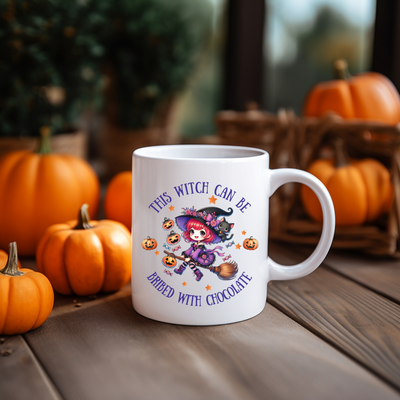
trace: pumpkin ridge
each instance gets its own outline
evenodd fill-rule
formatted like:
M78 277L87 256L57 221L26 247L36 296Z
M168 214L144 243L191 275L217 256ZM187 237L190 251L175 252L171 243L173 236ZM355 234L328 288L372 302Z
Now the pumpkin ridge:
M26 161L25 156L30 154L29 150L18 151L18 157L14 158L12 166L10 166L7 173L4 177L2 188L0 193L7 193L13 182L15 173L24 163ZM4 206L7 201L11 201L11 196L5 196L5 200L1 201L1 207L0 214L4 213L2 218L1 225L9 226L9 219L14 219L15 217L13 213L9 214L3 212L9 207ZM0 247L5 249L9 242L6 231L5 229L0 229ZM4 159L6 164L8 160L13 158L11 157L6 157ZM24 213L23 219L27 222ZM29 157L29 165L31 164L31 160ZM2 232L4 232L4 236L2 239ZM30 165L30 170L33 167ZM32 194L29 192L28 196ZM31 227L26 228L30 229ZM1 181L0 184L1 187ZM19 242L21 241L17 240Z
M68 285L73 295L75 291L72 289L71 283L69 277L68 270L66 264L66 244L69 239L72 235L68 235L62 247L62 266L64 270L67 282Z
M76 264L71 262L67 265L67 257L65 257L65 264L66 269L71 276L71 277L78 276L78 280L70 279L71 283L71 289L76 295L83 296L99 292L104 279L105 269L105 265L100 265L92 259L90 263L90 268L82 269L80 275L77 274L77 269ZM89 260L101 249L102 253L102 261L104 258L103 243L97 235L91 230L77 230L72 232L65 241L64 249L69 255L72 251L71 249L75 250L75 257L78 257L77 253L82 252ZM98 241L100 245L93 254L93 240ZM90 282L84 280L85 274L86 277L91 276ZM92 287L100 287L96 288L94 292ZM82 290L82 285L87 287ZM95 267L100 267L102 268L95 269ZM102 273L102 277L98 275ZM82 249L86 247L83 251Z
M91 206L91 212L93 219L97 216L99 209L99 201L95 202L94 203L94 199L100 197L100 185L97 180L94 187L90 188L86 185L78 184L77 186L79 189L80 198L78 204L81 205L87 203L89 208ZM96 173L91 169L81 169L81 161L80 159L68 154L64 154L59 156L67 163L70 170L75 177L76 182L80 183L84 180L88 183L93 177L97 178ZM84 173L85 177L83 180L82 178ZM93 194L94 190L97 193ZM89 192L90 194L90 201L89 198Z
M81 176L77 173L76 169L69 164L69 157L66 155L61 155L62 160L67 164L74 177L76 182L80 182L81 180ZM77 185L77 188L79 188L79 201L76 203L80 206L86 203L87 204L87 208L89 208L89 205L87 199L85 202L84 195L84 191L80 185ZM90 221L90 216L89 219Z
M40 172L42 163L41 164L41 159L42 155L38 153L33 153L39 158L39 162L36 168L35 175L34 173L35 180L34 187L36 188L38 187L39 177ZM41 208L37 208L41 202L42 201L38 198L40 193L37 189L33 193L33 195L31 193L31 199L33 196L32 202L34 206L34 210L37 210ZM38 241L36 241L36 245L35 247L37 248ZM44 233L43 231L42 234ZM35 251L36 253L36 248Z
M400 121L400 105L397 100L398 98L398 92L392 81L385 76L375 72L370 72L370 75L377 79L385 85L389 92L396 106L398 116L397 120Z
M1 326L0 324L0 332L3 332L4 328L5 327L8 314L8 304L10 304L10 287L9 283L10 279L7 279L7 283L8 291L6 305L7 303L7 310L5 312L4 318L2 324ZM1 325L1 321L0 319L0 323ZM7 278L2 278L5 279Z
M103 266L104 264L103 277L100 292L103 292L104 288L104 287L106 284L106 267L107 269L106 262L106 258L107 260L106 253L106 249L103 243L103 238L100 230L100 236L98 235L99 229L93 229L93 233L97 236L102 246L103 252ZM96 225L97 228L100 228L99 225Z
M7 309L5 317L4 322L2 329L2 332L4 332L7 325L7 322L9 314L9 306L11 303L11 291L12 293L11 287L12 287L11 283L11 279L8 279L8 292L7 305Z
M36 257L39 272L40 272L49 279L54 290L64 295L70 295L73 293L71 289L67 274L65 268L63 256L64 243L71 231L70 229L64 229L51 232L53 227L62 226L62 224L50 226L40 241L38 246L37 255L37 259ZM52 251L56 245L60 254L60 258L57 258L56 262L52 262L51 257L55 256L50 254L50 261L49 263L47 253Z
M35 288L36 291L38 295L38 302L40 306L39 307L37 315L35 320L31 327L27 330L32 330L35 326L39 318L40 314L40 309L43 305L42 297L39 289L36 284L35 280L29 275L31 274L25 274L25 277L29 279L31 283Z
M34 232L36 213L37 215L38 206L40 202L40 199L38 199L38 192L36 189L38 186L38 177L42 162L41 154L32 153L29 158L29 169L31 172L34 179L33 185L30 187L30 191L26 195L27 197L32 199L31 204L31 208L29 212L24 215L29 215L29 218L24 217L24 224L27 225L23 227L29 232ZM34 253L36 249L32 249L27 250L24 243L27 243L26 237L21 243L17 241L19 245L19 252L25 254L30 253ZM33 237L32 233L29 233L28 237ZM26 204L24 204L24 212L26 209ZM25 189L28 188L24 184ZM31 240L28 241L31 242ZM37 239L36 242L37 245ZM28 245L31 246L31 244Z

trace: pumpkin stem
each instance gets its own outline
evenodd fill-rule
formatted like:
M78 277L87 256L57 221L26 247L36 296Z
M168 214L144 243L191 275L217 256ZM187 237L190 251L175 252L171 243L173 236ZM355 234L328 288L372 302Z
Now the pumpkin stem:
M335 150L335 164L336 168L344 167L348 165L349 165L349 156L348 158L347 152L345 148L344 139L340 137L337 137L333 142Z
M1 274L12 276L20 276L24 274L24 272L20 271L18 268L18 261L17 246L17 242L13 242L9 244L9 252L7 262L5 267L1 270L0 271Z
M90 229L94 227L90 225L89 220L90 222L90 217L88 211L88 204L83 204L79 211L78 216L78 222L76 226L72 229L78 230L83 229Z
M37 153L41 154L42 155L51 153L50 137L51 131L50 127L46 126L42 126L40 129L40 139Z
M333 68L334 66L334 74L336 79L340 79L345 80L349 79L351 76L348 70L348 64L346 60L342 59L339 59L334 62Z

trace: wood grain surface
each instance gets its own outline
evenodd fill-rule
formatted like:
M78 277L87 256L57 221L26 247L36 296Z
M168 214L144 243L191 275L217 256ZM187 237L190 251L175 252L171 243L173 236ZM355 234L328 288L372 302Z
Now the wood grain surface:
M363 272L369 265L355 258L331 254L326 261L327 265L319 268L307 277L293 281L273 282L269 284L268 301L262 313L252 319L235 324L209 327L195 327L164 324L140 316L132 308L130 284L114 294L86 297L55 295L55 306L48 320L39 328L23 335L9 336L0 345L0 350L10 348L12 353L0 357L0 399L60 400L145 399L205 399L338 400L400 400L400 305L391 300L390 268L397 268L389 265L384 268L378 286L374 270ZM305 258L305 253L294 248L271 243L270 254L279 262L292 264ZM359 272L350 275L341 271L348 265L355 265ZM35 269L34 260L22 260L24 267Z
M361 284L399 304L400 304L400 259L369 257L364 255L356 254L349 252L331 252L325 260L324 265Z
M307 277L293 281L280 282L276 281L270 283L268 297L268 301L293 319L367 368L398 389L400 389L400 306L375 292L322 266ZM304 258L301 253L285 252L281 249L279 260L291 264ZM373 282L375 271L368 281ZM376 264L375 269L380 267Z
M107 299L103 298L85 303L80 307L71 306L68 312L64 304L63 311L51 317L42 328L25 335L28 343L36 353L64 399L108 399L112 398L163 399L287 399L295 397L299 399L400 399L399 395L367 371L268 304L260 315L248 321L230 325L211 327L191 327L165 324L150 320L139 315L133 310L129 290L125 287L124 292Z
M0 398L3 400L24 400L29 399L52 400L61 400L60 395L28 346L21 335L15 335L13 336L0 336Z

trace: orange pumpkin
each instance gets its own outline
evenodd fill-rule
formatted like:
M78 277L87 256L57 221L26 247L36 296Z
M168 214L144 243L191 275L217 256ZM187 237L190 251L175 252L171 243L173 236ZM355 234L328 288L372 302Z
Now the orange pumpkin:
M340 157L336 159L318 159L311 164L308 171L319 179L327 188L332 198L335 210L337 225L358 225L375 220L384 213L390 210L393 200L394 191L389 172L383 164L374 159L368 158L360 160L345 160L339 152ZM301 190L301 196L304 207L309 216L318 222L322 222L322 210L319 202L313 191L306 186L302 185ZM342 151L337 148L337 152Z
M167 255L163 257L162 261L163 265L169 268L172 268L176 266L177 265L177 261L176 258L170 255Z
M170 245L174 245L180 242L181 238L180 234L176 233L173 231L171 231L171 232L168 236L166 240L166 242Z
M164 230L168 230L171 229L174 225L174 221L171 219L167 217L166 218L165 216L164 221L162 225L162 227Z
M52 310L54 302L54 296L53 289L48 279L42 274L29 269L22 269L18 267L17 247L16 242L9 243L9 253L5 267L0 270L0 334L10 335L21 334L38 327L43 324L50 314ZM0 266L3 266L4 255L1 255L2 260Z
M6 249L9 242L14 240L18 242L20 256L34 256L37 245L45 229L50 225L75 218L76 210L84 203L88 203L95 214L97 213L100 196L100 188L99 181L94 171L86 161L75 156L63 154L54 154L48 153L48 137L44 132L42 139L39 152L23 151L10 152L0 159L0 248Z
M379 121L392 125L396 125L400 120L400 97L398 91L390 80L381 74L373 72L368 72L350 77L347 71L347 63L343 60L337 60L335 63L335 70L336 74L339 79L320 83L314 86L307 95L304 103L303 114L310 117L321 117L327 113L333 112L346 119L359 119Z
M132 207L132 171L123 171L114 176L108 184L104 200L104 210L106 218L114 220L123 223L129 230L131 229Z
M257 249L259 244L257 239L256 239L251 236L251 237L245 239L243 243L243 247L247 250L253 250Z
M91 295L100 292L110 292L118 290L130 281L131 271L131 238L130 233L124 225L116 221L106 220L96 221L90 220L86 204L81 207L78 220L50 226L45 232L39 243L36 254L36 259L38 270L47 276L57 292L65 295L74 294L82 296Z
M154 250L157 246L157 242L155 239L148 236L148 237L143 240L142 243L142 248L146 250Z

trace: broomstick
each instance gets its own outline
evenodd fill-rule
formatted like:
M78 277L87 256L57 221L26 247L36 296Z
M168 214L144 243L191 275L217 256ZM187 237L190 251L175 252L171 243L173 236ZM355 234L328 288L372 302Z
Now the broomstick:
M231 260L233 261L222 263L221 265L214 267L209 267L203 266L197 263L196 264L201 267L208 269L212 272L218 275L219 278L223 280L229 280L233 279L236 275L238 271L238 265L235 261ZM186 258L182 256L178 256L165 250L164 249L164 253L168 255L183 261L187 260L186 259Z

